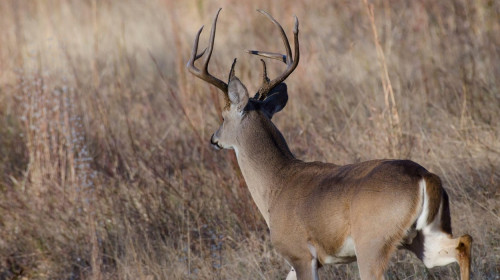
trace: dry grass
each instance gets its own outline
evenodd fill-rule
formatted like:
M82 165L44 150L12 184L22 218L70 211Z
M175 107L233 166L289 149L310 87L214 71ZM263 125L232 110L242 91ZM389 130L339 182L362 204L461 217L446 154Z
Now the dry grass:
M474 238L473 279L500 279L500 51L500 6L498 1L398 1L378 0L373 2L373 21L363 1L314 1L252 1L245 4L228 1L108 1L7 0L0 2L0 207L0 279L283 279L289 269L270 245L267 229L235 167L231 151L216 152L209 148L208 139L219 123L215 104L219 102L216 90L188 75L184 68L196 30L203 24L208 26L217 8L223 6L211 69L215 75L225 78L233 57L239 57L238 74L253 92L260 78L259 62L242 51L250 48L280 50L282 45L273 28L255 9L269 10L290 32L294 13L300 18L301 64L288 80L290 100L286 109L274 118L297 158L344 163L387 157L411 158L441 176L450 195L455 235L470 233ZM427 270L415 257L400 251L387 271L387 279L457 279L458 265ZM322 268L324 278L359 278L355 264ZM269 71L271 76L284 66L274 63Z

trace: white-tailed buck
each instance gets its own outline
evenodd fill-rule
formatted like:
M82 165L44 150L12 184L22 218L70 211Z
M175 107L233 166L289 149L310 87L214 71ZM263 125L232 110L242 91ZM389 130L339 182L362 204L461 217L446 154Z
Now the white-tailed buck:
M251 194L269 228L272 242L276 249L293 267L286 279L318 279L318 268L325 264L358 261L361 279L383 279L384 271L391 256L396 249L405 248L413 252L428 267L441 266L458 261L462 280L469 279L470 270L472 238L468 235L452 239L452 234L448 196L443 188L439 177L431 173L418 164L409 160L376 160L341 166L330 163L314 162L304 162L294 157L281 133L271 121L272 116L284 108L288 100L287 87L283 82L297 67L299 60L298 21L295 16L294 30L294 56L282 26L267 13L259 10L278 28L285 46L286 55L257 51L248 51L253 54L283 61L287 66L285 71L274 80L268 79L265 64L262 59L263 73L262 85L254 97L250 98L246 88L236 76L233 63L227 84L208 73L208 64L213 50L216 24L220 8L213 21L208 48L198 55L198 43L202 28L198 31L187 67L192 74L219 88L223 92L226 103L223 113L223 123L210 139L214 147L235 150L238 163ZM202 68L197 68L193 63L205 54Z

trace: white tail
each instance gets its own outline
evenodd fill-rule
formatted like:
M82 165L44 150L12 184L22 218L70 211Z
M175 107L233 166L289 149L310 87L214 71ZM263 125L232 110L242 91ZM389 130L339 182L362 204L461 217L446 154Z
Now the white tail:
M286 50L286 55L256 51L249 53L280 60L287 64L286 70L275 79L271 80L267 77L266 67L263 61L263 83L254 98L250 98L246 88L236 76L233 63L228 84L210 75L207 70L214 42L218 11L213 23L208 49L199 55L197 53L200 30L196 37L188 67L189 71L198 77L218 87L224 94L226 106L223 112L224 122L212 136L211 141L215 148L235 149L240 168L253 198L269 227L272 241L275 247L293 267L286 279L318 279L317 270L321 265L331 263L345 263L357 260L362 279L382 279L388 261L395 250L403 247L415 253L427 267L439 266L459 262L462 280L469 280L470 260L472 238L468 234L458 238L452 238L448 197L439 178L416 163L408 160L377 160L342 166L329 163L313 162L304 162L295 158L289 149L283 136L271 121L272 116L284 108L288 100L287 87L283 82L297 66L299 60L298 21L295 17L294 31L294 57L282 26L266 12L259 11L272 21L280 31ZM206 57L201 70L194 66L194 62L206 53Z

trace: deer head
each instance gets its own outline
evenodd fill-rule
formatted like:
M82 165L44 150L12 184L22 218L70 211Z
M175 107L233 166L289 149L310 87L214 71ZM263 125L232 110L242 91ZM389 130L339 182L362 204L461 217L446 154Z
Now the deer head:
M208 64L212 54L215 36L217 19L221 9L219 9L213 21L208 48L198 54L198 47L199 37L203 28L200 28L195 38L190 60L187 65L188 70L194 75L215 86L221 90L224 95L225 105L223 112L222 111L223 122L219 129L212 135L211 140L212 145L218 149L227 148L234 148L236 144L247 131L252 129L252 125L244 124L249 120L262 119L261 121L269 121L274 114L282 110L288 101L287 87L284 81L295 69L299 61L298 20L295 16L294 31L293 29L295 52L293 57L287 37L282 27L274 18L264 11L257 10L267 17L279 29L286 51L286 55L277 53L250 50L248 53L279 60L285 63L287 66L284 72L276 78L272 80L268 79L265 61L261 58L262 66L262 84L254 97L250 98L247 90L245 86L235 75L235 70L236 58L233 63L229 75L228 84L219 79L211 75L208 71ZM194 64L195 61L205 55L204 61L200 70Z

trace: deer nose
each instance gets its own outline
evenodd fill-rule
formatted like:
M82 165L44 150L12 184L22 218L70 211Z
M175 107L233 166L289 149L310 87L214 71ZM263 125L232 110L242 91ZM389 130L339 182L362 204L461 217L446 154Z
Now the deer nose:
M210 141L211 145L217 150L220 150L224 148L217 143L219 142L214 141L214 134L212 134Z

